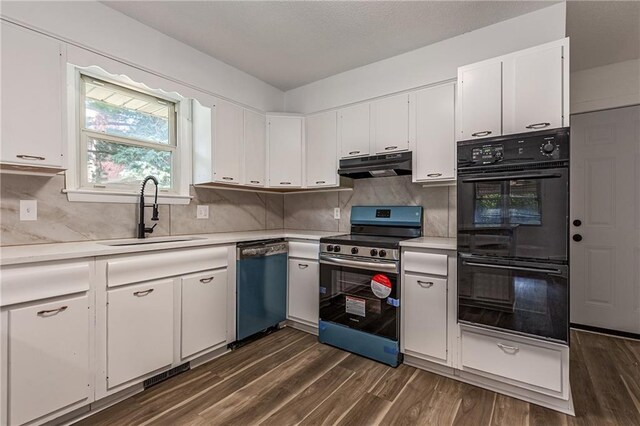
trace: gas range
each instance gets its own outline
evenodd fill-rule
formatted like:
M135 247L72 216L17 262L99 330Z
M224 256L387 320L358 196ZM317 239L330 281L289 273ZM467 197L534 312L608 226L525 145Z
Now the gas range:
M349 257L353 257L373 259L382 259L399 260L399 242L407 238L368 236L370 235L345 234L322 239L320 250L321 254L334 255L340 255Z

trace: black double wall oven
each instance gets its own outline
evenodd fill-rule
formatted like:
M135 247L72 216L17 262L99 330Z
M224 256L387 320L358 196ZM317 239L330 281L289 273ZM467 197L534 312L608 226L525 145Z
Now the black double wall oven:
M458 317L459 322L568 344L569 318L568 216L569 210L569 129L556 129L551 131L536 132L489 139L458 142L458 173L457 188L458 210Z

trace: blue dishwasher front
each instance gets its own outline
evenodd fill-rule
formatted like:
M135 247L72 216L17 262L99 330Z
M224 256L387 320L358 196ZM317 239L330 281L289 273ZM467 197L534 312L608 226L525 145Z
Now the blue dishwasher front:
M237 248L237 280L236 339L239 341L278 324L286 319L287 281L287 243L281 240L263 241L239 244Z

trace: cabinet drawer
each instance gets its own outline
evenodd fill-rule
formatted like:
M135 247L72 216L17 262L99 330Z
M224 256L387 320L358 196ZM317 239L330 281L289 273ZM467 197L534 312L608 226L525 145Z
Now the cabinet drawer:
M162 280L133 286L129 286L109 291L107 296L108 300L107 317L107 346L108 360L107 371L109 388L119 385L171 364L173 360L173 280Z
M35 305L9 311L9 381L8 385L9 405L9 424L22 424L76 403L89 402L90 389L89 360L89 312L88 296L83 296Z
M1 271L0 287L2 294L1 302L2 306L59 296L69 294L83 292L89 290L90 266L90 261L75 261L71 262L52 262L3 267Z
M319 242L307 242L291 241L288 243L289 253L289 257L298 258L310 259L317 260L319 256Z
M405 271L409 271L423 274L434 275L447 276L448 272L447 267L447 254L441 254L427 253L412 251L405 251L402 256L402 260Z
M463 370L472 369L513 380L522 384L547 389L559 393L563 392L562 367L562 349L534 343L528 343L518 339L503 338L499 333L483 333L462 329L461 356Z
M113 258L107 261L107 286L112 287L167 277L226 267L228 263L228 248L224 246L188 250L168 251L157 253Z

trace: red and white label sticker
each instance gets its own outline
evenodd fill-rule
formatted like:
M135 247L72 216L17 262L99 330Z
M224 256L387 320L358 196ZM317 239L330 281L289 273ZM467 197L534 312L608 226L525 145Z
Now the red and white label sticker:
M392 288L392 283L390 279L386 275L382 274L376 274L371 281L371 288L373 292L377 297L381 298L387 298L391 294Z

